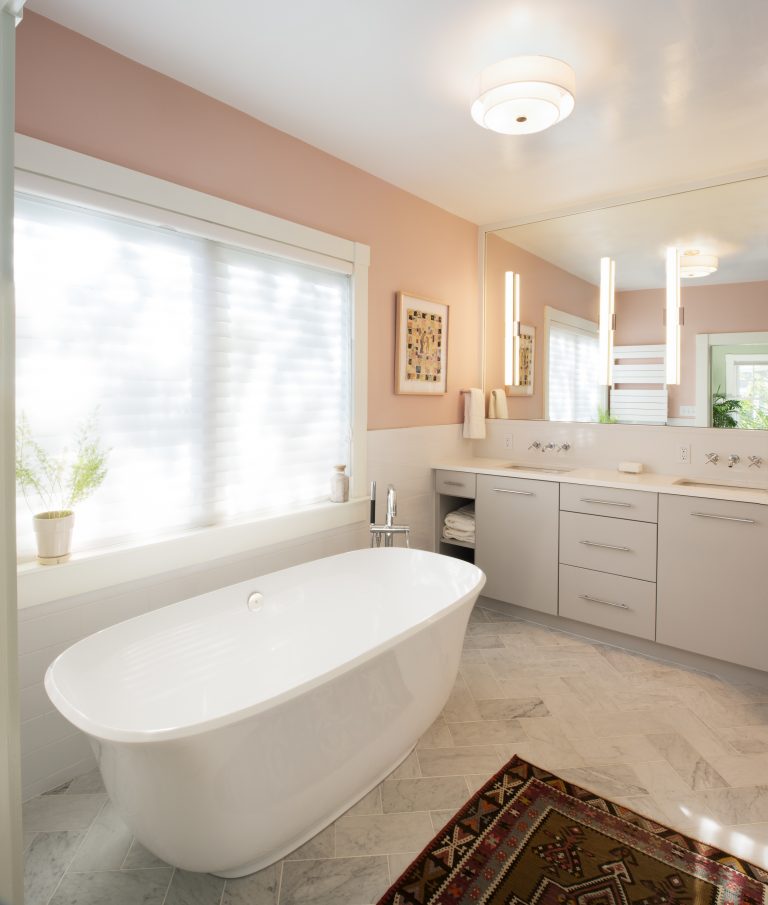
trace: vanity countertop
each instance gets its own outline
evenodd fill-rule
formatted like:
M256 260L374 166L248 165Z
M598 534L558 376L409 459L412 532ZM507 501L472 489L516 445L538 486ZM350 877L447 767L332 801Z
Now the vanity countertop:
M447 461L434 464L432 468L565 483L582 484L632 490L638 490L729 501L753 503L768 505L768 482L749 481L749 486L742 486L736 478L732 484L723 477L721 485L713 478L661 474L653 473L630 474L614 470L574 466L565 471L542 471L535 468L546 468L547 463L525 469L533 463L514 463L510 460L475 457ZM553 463L553 468L557 468L561 463Z

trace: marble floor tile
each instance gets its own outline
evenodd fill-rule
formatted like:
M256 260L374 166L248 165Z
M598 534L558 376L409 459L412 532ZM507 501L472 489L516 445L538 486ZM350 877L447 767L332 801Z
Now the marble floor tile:
M646 738L670 764L692 790L696 791L704 789L727 787L729 784L705 758L684 738L677 733L649 734Z
M416 749L404 759L404 760L393 772L389 774L388 779L403 779L418 778L422 776Z
M518 720L484 720L479 722L459 723L448 724L454 746L474 746L492 743L501 743L509 741L517 741L526 739L525 733Z
M346 812L346 814L382 814L381 789L380 784L370 791Z
M738 727L718 730L717 734L730 750L739 754L757 754L768 753L768 725L756 725L758 726Z
M221 901L221 905L278 905L278 898L283 867L283 862L279 862L244 878L230 879L226 880L224 890Z
M448 822L452 819L455 814L455 809L445 809L443 810L431 811L430 816L433 828L435 834L439 833Z
M432 747L449 747L453 745L451 734L447 724L443 718L439 717L426 732L422 735L417 744L417 748Z
M462 664L461 669L461 674L471 695L477 700L482 699L501 698L506 697L499 683L490 667L486 663Z
M574 740L571 745L587 762L598 764L623 763L635 763L659 760L659 752L644 735L629 735L615 738L591 738Z
M37 835L37 832L34 831L30 832L23 832L23 852L27 850Z
M768 785L740 788L713 789L695 793L696 800L709 810L719 822L730 825L768 822Z
M94 769L75 778L69 785L67 792L71 794L94 793L104 793L105 789L99 768Z
M111 802L107 801L87 831L74 859L70 869L76 871L90 871L120 869L132 843L132 833L117 814Z
M546 717L550 715L544 701L540 698L504 698L506 699L478 700L477 704L482 720L513 720L519 718Z
M82 873L66 873L51 900L49 905L163 905L173 872L171 869L153 869L149 870L90 872Z
M492 745L455 748L429 749L422 749L417 752L422 774L426 777L460 775L476 773L486 773L490 776L501 766L498 754Z
M286 856L285 860L312 860L330 858L335 857L335 824L332 824L321 831L293 852ZM381 813L380 809L375 813ZM350 810L348 814L354 812Z
M170 866L147 849L134 838L127 853L122 865L122 869L148 869L166 867Z
M477 705L464 680L460 674L443 709L442 717L446 723L474 721L481 719Z
M503 648L504 645L499 634L479 634L477 635L468 635L464 643L465 650L481 650L493 648Z
M367 905L374 902L387 890L389 883L389 867L387 855L373 857L338 858L323 860L288 862L284 863L279 905Z
M220 905L225 883L224 879L208 874L193 873L177 869L174 873L164 901L162 905Z
M768 785L768 754L758 754L756 755L722 755L709 758L711 764L727 781L730 786L739 786Z
M107 800L105 794L59 794L61 795L42 796L25 802L23 806L23 823L25 831L83 830L88 828Z
M433 835L431 823L427 812L416 812L412 813L394 813L379 815L345 816L336 821L336 858L385 854L406 851L421 850Z
M46 905L59 883L64 872L70 863L83 839L83 833L65 831L36 834L25 853L24 866L24 897L25 905Z
M470 797L463 774L458 776L436 777L408 780L399 780L385 781L382 786L383 813L423 811L459 807Z
M572 782L598 794L613 797L639 796L648 794L648 790L644 786L632 766L622 764L614 765L594 765L586 767L569 768L560 771L562 776Z
M388 855L390 880L390 884L393 884L395 881L415 859L419 853L417 852L412 852L408 853L393 853Z

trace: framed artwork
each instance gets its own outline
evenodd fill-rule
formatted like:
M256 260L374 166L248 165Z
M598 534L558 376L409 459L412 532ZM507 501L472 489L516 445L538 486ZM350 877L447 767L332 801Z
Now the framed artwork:
M519 386L506 386L506 396L518 396L533 395L534 385L535 327L520 325L520 333Z
M446 370L447 366L448 305L416 296L406 292L398 292L396 310L396 340L395 391L399 394L430 395L441 395L447 392Z

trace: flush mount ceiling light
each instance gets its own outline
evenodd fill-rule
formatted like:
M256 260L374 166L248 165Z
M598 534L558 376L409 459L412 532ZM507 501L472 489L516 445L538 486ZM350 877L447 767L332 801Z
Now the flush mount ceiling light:
M506 59L484 69L480 77L480 93L471 108L471 115L476 122L485 128L505 134L526 134L541 131L566 118L574 109L575 73L569 65L559 60L542 56L523 56Z
M713 255L703 255L697 250L686 250L680 257L680 276L687 279L705 277L715 272L718 268L719 261L717 256Z

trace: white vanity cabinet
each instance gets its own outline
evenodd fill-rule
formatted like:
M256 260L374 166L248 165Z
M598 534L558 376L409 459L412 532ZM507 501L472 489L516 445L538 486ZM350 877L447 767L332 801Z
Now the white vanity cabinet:
M768 506L712 499L661 494L659 508L658 608L656 640L661 643L762 670L768 670Z
M541 480L503 477L481 474L477 476L476 497L476 538L475 563L486 573L487 581L483 595L549 614L556 614L558 601L558 545L559 483Z

